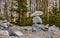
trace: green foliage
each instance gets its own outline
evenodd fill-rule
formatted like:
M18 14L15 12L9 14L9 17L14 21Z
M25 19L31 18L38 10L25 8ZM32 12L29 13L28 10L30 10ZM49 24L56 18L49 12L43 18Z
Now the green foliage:
M32 18L27 18L26 24L28 25L26 26L32 26Z
M49 16L49 25L51 26L56 24L56 20L55 22L56 18L57 17L50 15Z
M0 16L0 20L4 20L4 18Z
M17 22L12 22L14 21L10 22L12 24L17 25Z
M50 14L49 19L49 24L50 26L55 25L58 27L60 27L60 15L56 15L52 16Z
M23 26L32 26L32 18L28 18L25 16L20 17L20 20L18 21L17 22L18 25Z
M48 24L47 17L46 15L42 15L41 17L43 22L43 24Z
M18 13L18 20L17 18L16 22L11 22L14 24L22 26L30 24L30 21L29 20L25 20L27 19L26 15L23 14L26 14L27 10L27 0L16 0L12 2L13 6L18 7L16 8L12 7L11 10L12 11L14 11Z
M58 9L56 5L55 7L53 7L52 11L50 13L52 12L54 14L49 14L49 23L50 27L51 25L55 25L59 27L60 27L60 15L59 14L60 12L59 7Z
M14 6L18 7L16 8L18 9L12 8L15 9L15 11L19 13L23 12L27 12L27 0L15 0Z
M54 7L53 5L51 12L49 12L54 14L52 15L58 15L56 14L60 13L60 11L58 7L57 6L56 4Z
M26 26L32 26L32 18L26 18L21 20L19 21L21 22L16 21L18 22L9 22L15 25Z
M53 6L52 11L49 12L49 20L47 22L47 17L48 16L44 15L41 16L44 24L49 24L49 26L56 25L58 27L60 27L60 10L57 10L60 8L54 7Z
M60 27L60 15L56 16L57 19L55 19L56 23L56 26Z

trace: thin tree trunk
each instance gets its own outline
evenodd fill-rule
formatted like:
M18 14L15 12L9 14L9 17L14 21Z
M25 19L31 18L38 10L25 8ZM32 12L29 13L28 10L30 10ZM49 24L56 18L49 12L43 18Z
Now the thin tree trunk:
M59 1L59 11L60 9L60 0Z
M4 11L5 19L8 20L9 20L8 15L8 11L7 13L8 8L7 4L7 0L5 0Z
M12 19L13 15L13 11L11 11L11 18L10 16L11 23L13 20ZM11 4L12 2L11 7L12 9L13 7L13 1L15 0L12 0Z
M38 0L36 0L36 10L38 10Z
M3 0L0 0L0 16L2 16L1 7L1 1Z

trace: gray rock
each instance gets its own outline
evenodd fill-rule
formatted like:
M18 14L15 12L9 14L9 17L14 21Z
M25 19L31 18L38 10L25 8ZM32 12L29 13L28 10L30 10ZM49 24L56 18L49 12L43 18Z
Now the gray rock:
M0 30L0 35L5 36L9 36L9 34L7 30Z
M7 30L9 34L9 36L17 36L17 34L9 27L8 27L3 30Z
M35 16L34 18L33 16L33 20L32 31L37 31L44 30L45 29L43 23L42 25L42 20L39 16Z
M42 24L33 24L33 30L38 31L44 30L44 25Z
M54 32L59 30L59 28L54 25L50 27L49 26L49 31L53 31Z
M38 16L34 16L36 17L33 17L33 23L37 24L38 22L41 23L42 23L42 19Z
M48 30L51 37L53 37L54 33L54 32L59 31L59 28L54 25L48 28L50 29Z
M11 22L6 21L8 20L2 20L4 21L0 21L0 27L7 28L10 23Z
M8 27L7 23L1 23L1 25L0 23L1 27Z
M15 34L17 34L17 36L22 36L23 34L23 33L19 31L15 31Z

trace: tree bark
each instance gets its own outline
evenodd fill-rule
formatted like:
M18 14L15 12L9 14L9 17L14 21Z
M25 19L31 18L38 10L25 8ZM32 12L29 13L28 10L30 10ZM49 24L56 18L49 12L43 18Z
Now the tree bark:
M4 11L4 15L6 20L9 20L8 16L8 12L7 9L8 11L7 0L5 0Z
M0 7L0 14L1 12L1 5ZM0 1L0 6L1 4L1 0Z

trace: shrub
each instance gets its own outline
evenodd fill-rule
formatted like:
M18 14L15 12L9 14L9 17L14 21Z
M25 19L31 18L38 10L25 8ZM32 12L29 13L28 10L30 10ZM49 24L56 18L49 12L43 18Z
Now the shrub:
M0 16L0 20L4 20L4 18Z
M46 15L42 15L41 17L43 22L43 24L48 24L47 17Z
M22 16L21 15L20 20L16 20L16 23L14 24L21 26L32 26L32 18L30 17L31 18L27 18L26 16Z
M46 15L42 15L41 18L42 18L43 24L49 24L49 26L56 25L58 27L60 27L60 15L55 15L49 14L49 20L47 22L47 16Z

